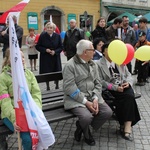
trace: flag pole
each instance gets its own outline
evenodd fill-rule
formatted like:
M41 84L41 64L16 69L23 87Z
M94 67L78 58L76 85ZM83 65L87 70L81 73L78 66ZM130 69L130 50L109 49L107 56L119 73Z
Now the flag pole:
M17 132L18 138L18 147L19 149L17 150L22 150L21 138L20 137L20 132Z

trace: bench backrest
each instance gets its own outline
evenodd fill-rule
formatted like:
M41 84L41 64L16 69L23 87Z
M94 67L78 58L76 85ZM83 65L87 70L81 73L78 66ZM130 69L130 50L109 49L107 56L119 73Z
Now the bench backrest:
M40 74L35 76L37 80L38 83L46 82L58 80L62 80L63 78L61 70L60 72L54 72L50 73Z

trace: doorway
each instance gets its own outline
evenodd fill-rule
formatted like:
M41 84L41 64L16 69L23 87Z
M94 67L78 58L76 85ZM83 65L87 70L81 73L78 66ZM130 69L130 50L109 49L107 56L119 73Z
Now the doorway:
M50 15L52 15L52 19L53 23L55 23L59 29L61 31L59 32L64 31L65 27L65 15L63 10L58 7L54 6L49 6L45 8L41 11L41 25L42 29L44 29L44 25L45 21L49 21L50 19Z
M50 15L52 15L52 19L53 23L55 23L58 28L61 29L61 12L60 12L56 10L46 10L44 16L44 22L51 20L50 19Z

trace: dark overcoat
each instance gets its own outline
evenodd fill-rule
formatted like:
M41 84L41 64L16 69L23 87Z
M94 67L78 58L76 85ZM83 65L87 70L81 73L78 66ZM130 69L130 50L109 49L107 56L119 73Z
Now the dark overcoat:
M53 33L52 37L50 37L50 35L46 32L42 32L40 36L38 42L36 46L36 48L40 53L40 65L39 72L40 74L45 73L55 72L63 70L62 69L60 55L61 52L63 48L61 39L60 35L56 34L58 33ZM50 49L55 51L55 54L53 56L46 52L46 49Z

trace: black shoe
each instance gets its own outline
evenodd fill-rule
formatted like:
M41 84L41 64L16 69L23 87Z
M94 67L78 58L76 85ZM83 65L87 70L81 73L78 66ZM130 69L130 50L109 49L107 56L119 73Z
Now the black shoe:
M76 126L77 128L74 134L74 137L77 142L79 142L81 140L82 132L83 132L81 127L78 120L77 122L76 120Z
M95 141L91 135L89 139L85 138L84 138L86 143L91 146L94 146L95 145Z
M133 137L132 137L131 133L125 132L123 136L124 139L129 141L133 141Z
M89 130L89 139L88 139L84 137L85 141L88 145L93 146L95 145L95 141L92 135L91 136L90 128Z

